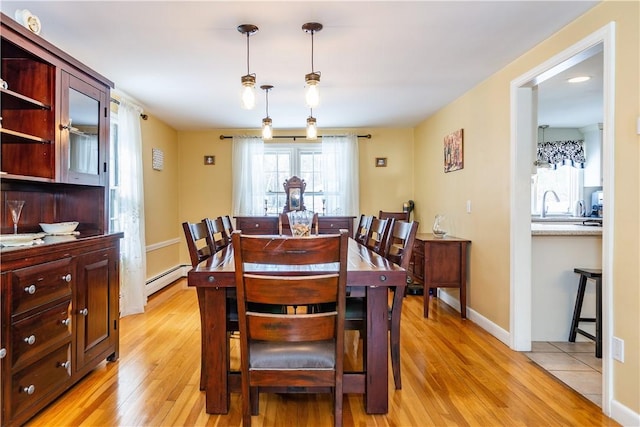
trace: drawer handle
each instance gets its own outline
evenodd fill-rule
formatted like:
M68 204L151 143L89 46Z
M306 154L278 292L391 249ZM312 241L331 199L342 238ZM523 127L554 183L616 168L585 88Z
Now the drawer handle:
M84 315L82 316L87 316L88 314L88 309L86 308L79 310L79 314Z
M260 224L258 223L256 223L255 226L257 228L259 228Z
M24 342L28 344L28 345L32 345L35 344L36 340L36 339L35 335L31 335L28 337L24 338Z
M63 276L62 275L62 280L68 283L70 283L72 279L72 278L71 274L67 274Z
M71 365L71 363L70 361L66 361L64 362L59 362L58 367L64 368L65 369L69 369Z
M7 352L5 348L0 348L0 359L4 358L5 357L6 357Z
M66 318L61 321L61 324L64 326L69 326L71 322L71 319L70 318Z
M32 295L36 292L36 286L33 284L29 286L24 288L24 291L29 294Z
M29 395L33 395L35 392L35 387L33 384L23 388L22 391L27 394Z

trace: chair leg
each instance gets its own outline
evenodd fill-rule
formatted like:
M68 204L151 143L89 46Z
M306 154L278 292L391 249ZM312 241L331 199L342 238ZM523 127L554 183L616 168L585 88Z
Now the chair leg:
M587 279L586 275L581 275L579 281L576 299L572 321L570 328L570 332L568 340L570 342L575 342L580 320L582 307L586 285Z

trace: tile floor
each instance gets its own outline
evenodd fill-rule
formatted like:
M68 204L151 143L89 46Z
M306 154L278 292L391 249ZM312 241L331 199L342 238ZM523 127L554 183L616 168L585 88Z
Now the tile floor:
M572 388L599 406L602 404L602 360L595 357L595 342L532 342L532 351L525 354L534 362Z

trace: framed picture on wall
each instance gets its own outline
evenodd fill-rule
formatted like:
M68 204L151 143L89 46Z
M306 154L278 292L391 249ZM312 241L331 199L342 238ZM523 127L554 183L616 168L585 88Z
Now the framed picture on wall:
M444 137L444 171L445 173L463 169L464 164L463 161L463 128L456 131Z

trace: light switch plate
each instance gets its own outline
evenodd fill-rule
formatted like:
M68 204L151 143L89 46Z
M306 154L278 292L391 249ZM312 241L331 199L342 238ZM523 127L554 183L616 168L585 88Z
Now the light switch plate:
M612 341L612 355L613 359L617 360L623 363L624 363L624 340L621 339L613 336Z

